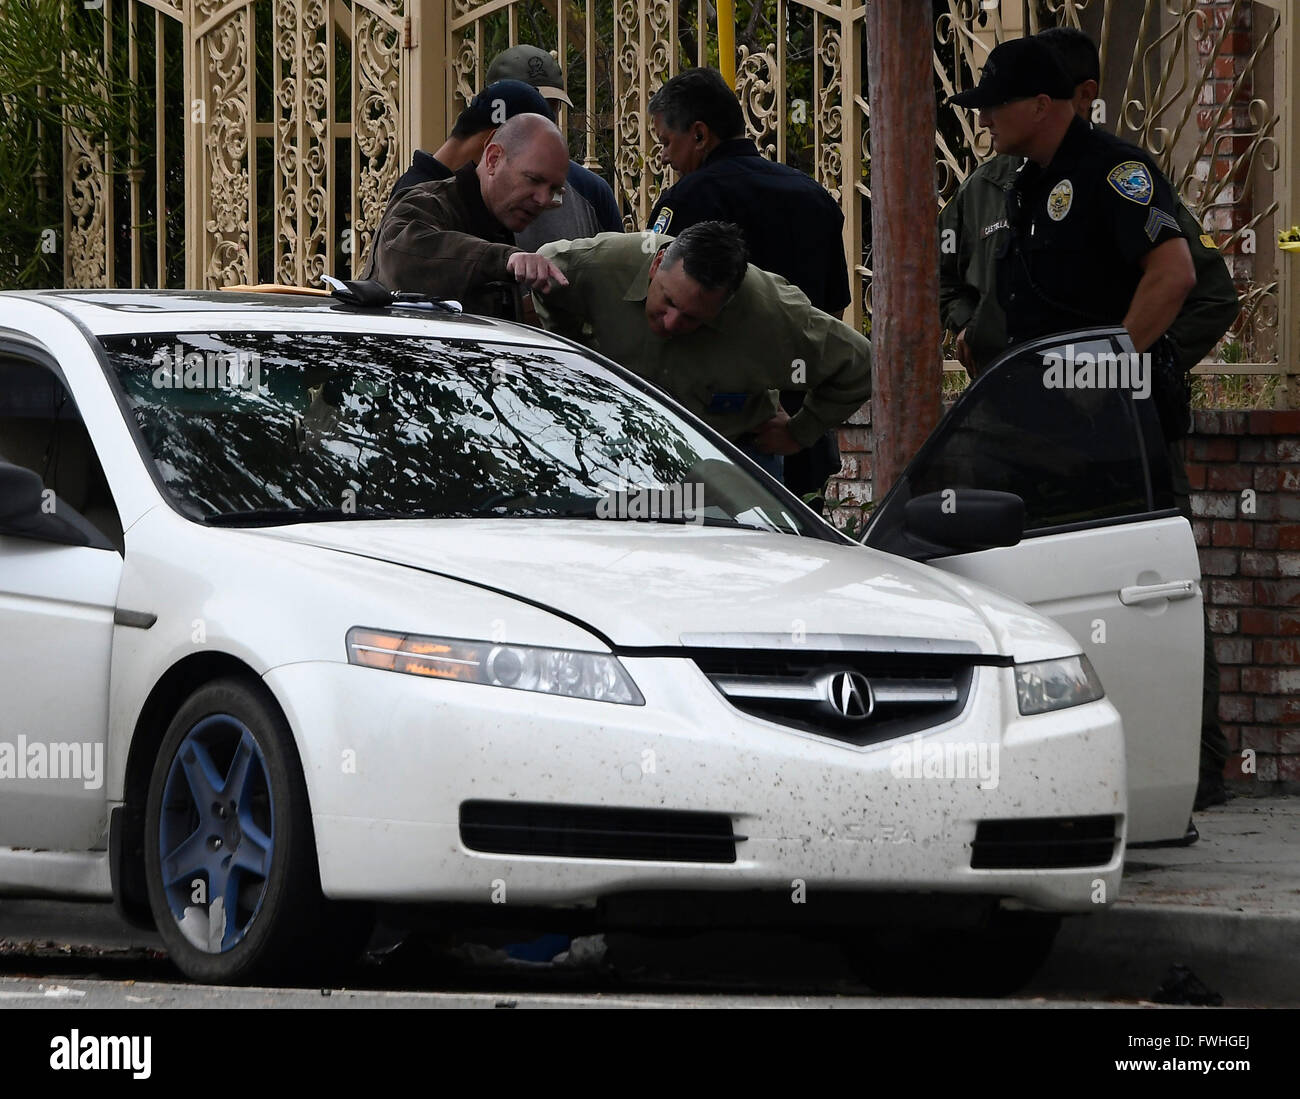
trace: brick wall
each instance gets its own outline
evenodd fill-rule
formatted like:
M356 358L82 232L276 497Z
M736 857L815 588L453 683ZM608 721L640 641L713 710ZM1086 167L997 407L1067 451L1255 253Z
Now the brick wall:
M842 464L840 475L830 480L827 489L827 516L841 530L853 531L863 520L861 505L872 501L872 454L871 407L869 403L859 409L838 432Z
M1199 550L1207 608L1221 670L1220 718L1232 752L1224 777L1241 793L1300 793L1300 411L1197 411L1195 434L1186 441L1187 467L1192 486L1193 529ZM1254 774L1243 770L1243 749L1254 750Z
M1194 154L1194 171L1202 189L1223 186L1205 211L1204 226L1216 237L1234 277L1242 284L1255 276L1254 254L1258 251L1254 243L1243 249L1238 231L1248 226L1253 214L1253 198L1247 177L1248 158L1244 156L1251 144L1250 104L1253 94L1253 76L1248 62L1255 45L1250 3L1237 7L1233 0L1199 0L1197 6L1206 16L1203 34L1196 38L1197 63L1207 65L1222 35L1222 42L1206 83L1200 89L1195 117L1201 140Z
M1230 788L1242 794L1300 794L1300 411L1197 411L1194 434L1184 443L1192 489L1193 529L1199 551L1206 605L1221 670L1220 717L1232 753L1224 772ZM844 469L828 490L833 520L840 526L861 519L853 503L872 500L869 410L865 409L840 432ZM1243 749L1253 750L1252 771L1244 768Z

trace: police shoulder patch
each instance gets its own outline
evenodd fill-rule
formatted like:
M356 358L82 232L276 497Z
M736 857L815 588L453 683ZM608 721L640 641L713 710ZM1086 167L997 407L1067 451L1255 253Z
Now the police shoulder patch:
M672 208L664 207L660 212L651 230L656 233L666 233L673 216Z
M1154 191L1152 178L1146 165L1139 161L1128 160L1111 169L1107 176L1108 183L1123 197L1140 205L1149 205Z

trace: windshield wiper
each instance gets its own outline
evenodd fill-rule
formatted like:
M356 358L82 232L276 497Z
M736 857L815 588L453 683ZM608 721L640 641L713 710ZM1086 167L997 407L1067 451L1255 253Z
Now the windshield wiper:
M371 520L419 520L473 518L504 519L581 519L606 522L640 523L685 526L691 525L790 534L795 532L741 522L734 519L708 516L701 517L667 516L634 518L614 515L601 517L596 510L597 500L592 500L588 506L549 510L521 508L514 510L454 510L443 512L404 512L373 509L357 509L345 511L341 508L264 508L224 512L201 519L206 525L222 527L250 527L292 525L302 523Z
M388 519L430 519L444 517L436 513L426 512L403 512L372 509L352 509L313 507L309 508L263 508L223 512L202 519L206 525L234 527L245 526L267 526L288 525L309 522L346 521Z
M530 517L541 518L574 518L593 519L608 522L647 523L690 526L690 525L763 531L773 533L786 533L775 527L766 527L738 521L734 519L714 516L697 516L691 517L672 515L634 517L614 515L602 516L597 513L596 508L597 501L592 500L590 507L564 509L556 512L540 513Z

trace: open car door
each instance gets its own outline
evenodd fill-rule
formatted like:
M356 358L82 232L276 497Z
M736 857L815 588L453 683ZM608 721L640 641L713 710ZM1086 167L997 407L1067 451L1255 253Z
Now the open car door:
M1127 756L1130 843L1182 838L1191 812L1198 775L1204 630L1198 557L1190 525L1174 507L1169 460L1150 389L1150 370L1133 369L1131 340L1122 329L1093 329L1041 339L1010 350L968 387L873 514L862 539L866 544L976 580L1025 602L1067 629L1092 662L1123 721ZM1006 533L1007 497L1010 493L1024 502L1023 531Z

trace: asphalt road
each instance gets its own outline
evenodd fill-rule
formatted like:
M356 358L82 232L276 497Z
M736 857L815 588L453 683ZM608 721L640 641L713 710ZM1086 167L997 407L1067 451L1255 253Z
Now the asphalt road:
M837 947L791 935L721 932L670 940L623 935L609 942L609 952L601 959L600 944L587 939L588 956L567 967L508 961L486 946L465 942L437 944L380 931L365 958L329 987L221 989L193 985L182 978L166 959L156 935L131 928L118 919L111 906L0 898L0 1008L79 1007L548 1007L739 1006L764 1007L1047 1006L1132 1006L1151 1002L1160 982L1122 956L1084 957L1071 953L1069 934L1030 986L1019 996L995 1001L880 997L851 977ZM1225 997L1226 1006L1263 1007L1287 1002L1268 997ZM1213 959L1200 958L1198 977L1212 988L1217 975Z

